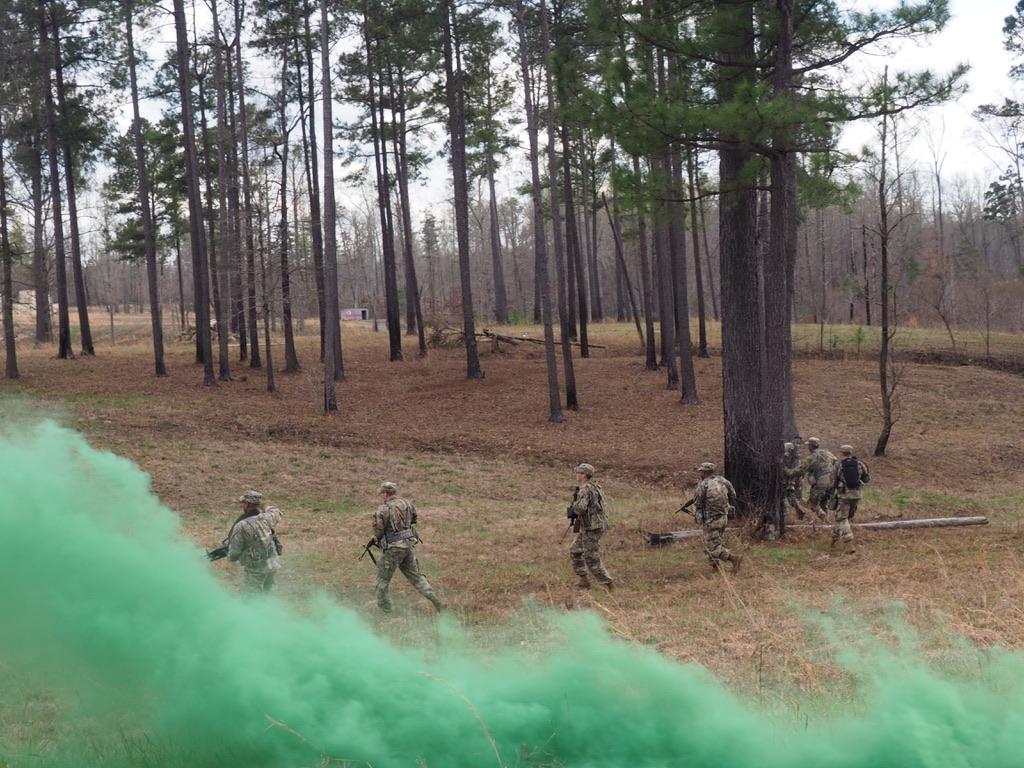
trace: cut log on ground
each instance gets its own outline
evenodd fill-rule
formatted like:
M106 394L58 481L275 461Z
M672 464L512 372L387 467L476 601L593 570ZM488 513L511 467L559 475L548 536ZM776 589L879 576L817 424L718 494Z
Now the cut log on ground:
M499 352L501 342L515 347L524 342L543 346L545 340L524 336L511 336L495 333L489 329L484 328L482 332L475 332L475 337L491 341L493 351ZM433 347L453 347L462 345L464 338L463 331L449 326L441 326L432 329L428 344ZM605 346L590 343L588 348L605 349ZM579 346L578 342L570 342L574 346Z
M969 517L958 517L915 519L884 521L851 524L852 527L870 530L882 530L951 527L987 525L989 521L985 516L971 516ZM658 545L698 537L703 533L700 529L688 529L666 532L649 532L641 529L640 532L647 544ZM831 527L826 523L816 525L806 524L786 525L787 530ZM726 530L734 532L741 529L733 527Z

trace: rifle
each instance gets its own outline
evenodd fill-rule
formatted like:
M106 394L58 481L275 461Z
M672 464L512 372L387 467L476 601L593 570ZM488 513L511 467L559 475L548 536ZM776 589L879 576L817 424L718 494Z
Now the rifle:
M576 519L572 520L564 531L559 540L559 544L563 542L565 537L568 533L574 527Z
M207 551L208 560L212 562L227 557L229 552L229 540L235 526L240 522L248 517L254 516L256 513L243 512L236 519L229 530L228 535L224 538L219 546L212 550ZM280 556L283 551L283 546L276 534L272 532L272 539L275 549L277 555Z
M207 555L209 561L214 561L227 557L229 549L228 540L226 537L221 545L214 549L207 551L206 555Z
M676 517L681 512L685 511L694 504L696 503L696 497L694 497L680 507L680 508L673 512L673 517Z
M366 544L357 559L360 560L366 555L370 555L369 556L374 565L377 565L377 561L370 548L376 546L379 550L380 548L376 537L372 537Z
M235 526L241 521L251 514L243 511L236 519L229 530L228 535L224 538L219 546L212 550L206 552L209 561L215 561L227 557L229 550L229 540Z
M570 522L560 538L558 543L561 543L570 530L579 532L581 525L580 517L576 512L574 508L575 503L578 499L579 493L579 486L574 486L572 503L567 506L566 515Z

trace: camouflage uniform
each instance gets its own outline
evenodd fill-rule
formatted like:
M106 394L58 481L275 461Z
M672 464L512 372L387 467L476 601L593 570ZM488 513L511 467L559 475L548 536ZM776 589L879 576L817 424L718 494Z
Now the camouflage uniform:
M855 516L859 503L863 496L863 485L855 489L847 488L841 472L837 470L836 489L838 496L839 502L832 531L832 544L841 541L848 545L852 545L853 535L849 521ZM850 459L856 461L859 478L867 477L867 468L865 463L851 455L843 460Z
M712 566L717 568L722 561L734 561L738 559L724 546L723 539L729 514L736 506L736 493L730 481L719 475L713 475L700 480L695 492L696 517L702 526L705 540L705 553Z
M377 602L382 610L389 612L392 606L389 593L389 585L396 569L400 570L421 595L430 601L438 611L442 607L428 580L420 572L414 548L420 540L413 527L417 519L416 511L412 503L400 497L391 497L378 507L373 516L373 529L382 553L379 559L376 586Z
M821 517L825 514L823 504L834 485L837 463L837 459L832 453L818 446L804 458L797 467L785 470L786 477L797 477L807 475L810 486L808 501L811 509Z
M588 572L597 581L606 586L612 585L613 580L602 563L600 552L600 540L608 526L607 506L600 486L592 479L588 479L577 491L572 507L579 521L579 530L570 547L570 557L573 570L580 578L582 584L588 580Z
M798 477L792 477L787 479L786 486L786 502L789 507L795 511L798 518L803 520L805 513L800 504L800 482ZM794 469L799 466L800 462L798 450L792 443L786 443L783 458L784 469Z
M254 514L239 521L233 526L229 536L228 560L241 563L244 568L244 587L247 592L269 592L274 584L276 570L280 570L280 560L274 538L274 530L283 518L283 513L276 507L267 507Z

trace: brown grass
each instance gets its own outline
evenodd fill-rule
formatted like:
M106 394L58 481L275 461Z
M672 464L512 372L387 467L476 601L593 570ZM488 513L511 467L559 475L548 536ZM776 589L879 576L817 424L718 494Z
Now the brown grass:
M154 379L145 345L106 348L97 358L58 362L45 350L22 352L23 381L7 385L60 412L94 442L137 460L152 476L156 493L181 514L186 533L207 547L220 540L241 488L258 487L287 512L284 594L299 597L321 589L373 615L372 566L356 561L381 479L396 479L421 510L424 570L475 632L520 614L526 599L551 608L591 607L605 614L612 632L684 660L700 661L738 687L768 689L776 682L810 691L836 681L828 645L806 621L807 611L826 610L840 597L884 633L884 605L901 600L913 625L951 629L982 645L1019 646L1023 635L1020 524L1024 502L1018 479L1024 456L1024 379L969 367L907 366L903 422L898 423L888 459L871 460L873 483L861 513L864 518L983 513L993 521L983 529L859 533L858 555L830 557L827 530L791 534L785 544L736 543L747 559L737 577L710 574L696 541L655 549L643 547L635 529L689 526L671 518L698 461L721 459L720 360L696 362L702 405L684 408L659 374L644 372L630 327L603 324L592 331L596 342L607 346L576 366L583 409L558 426L547 423L542 350L524 345L499 354L483 348L486 380L467 382L460 350L432 350L427 359L388 364L385 335L345 326L346 381L339 388L340 416L320 417L315 338L301 337L302 373L279 377L280 392L265 393L263 375L236 364L236 381L205 389L186 345L171 346L168 378ZM878 427L874 367L869 361L798 361L795 370L800 424L832 445L849 440L867 457ZM561 535L572 464L584 458L596 464L613 506L614 526L607 537L607 561L621 588L613 595L574 592ZM424 614L425 606L401 584L395 601L407 615L381 629L399 636L404 621ZM237 572L222 563L213 566L234 582Z

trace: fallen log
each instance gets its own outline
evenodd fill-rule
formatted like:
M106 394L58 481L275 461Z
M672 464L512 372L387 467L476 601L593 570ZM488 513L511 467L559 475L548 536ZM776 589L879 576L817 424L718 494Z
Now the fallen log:
M969 517L955 517L897 520L860 523L851 523L852 527L870 530L882 530L951 527L986 525L990 522L986 516L971 516ZM674 541L700 537L703 532L699 529L687 529L665 532L650 532L640 529L641 534L648 544L659 545ZM786 525L786 529L811 529L829 527L827 523L817 524L804 524ZM734 532L741 529L732 527L725 530Z
M479 338L495 339L501 342L514 345L523 342L531 343L541 345L545 344L544 340L526 336L520 336L514 337L495 333L485 328L482 332L477 332L475 335ZM604 345L590 343L588 346L592 348L605 349ZM578 342L570 342L574 346L580 346Z

